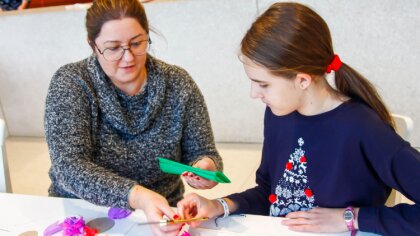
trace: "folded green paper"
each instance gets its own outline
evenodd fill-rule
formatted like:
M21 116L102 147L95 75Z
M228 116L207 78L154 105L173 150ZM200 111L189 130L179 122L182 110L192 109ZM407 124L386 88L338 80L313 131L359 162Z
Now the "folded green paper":
M231 182L222 172L218 171L213 171L205 170L187 165L182 164L178 162L167 159L166 158L158 157L159 161L160 168L164 173L175 174L179 175L186 171L193 173L197 175L206 179L212 180L216 182L223 183L231 183Z

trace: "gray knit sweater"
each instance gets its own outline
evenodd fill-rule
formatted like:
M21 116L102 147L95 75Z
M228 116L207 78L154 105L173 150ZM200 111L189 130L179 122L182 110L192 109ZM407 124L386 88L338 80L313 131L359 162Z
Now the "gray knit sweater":
M203 97L195 83L186 71L179 67L167 64L148 55L146 65L148 73L146 86L144 91L134 96L127 95L112 84L99 65L97 59L93 56L79 62L66 65L60 68L52 78L46 100L45 129L52 165L49 172L52 183L49 189L50 196L55 196L84 199L98 205L128 208L128 196L130 188L137 183L161 194L166 197L172 206L183 197L184 188L179 176L161 173L156 157L164 157L187 164L191 164L201 158L208 157L214 160L219 170L223 169L221 159L216 149L206 106Z

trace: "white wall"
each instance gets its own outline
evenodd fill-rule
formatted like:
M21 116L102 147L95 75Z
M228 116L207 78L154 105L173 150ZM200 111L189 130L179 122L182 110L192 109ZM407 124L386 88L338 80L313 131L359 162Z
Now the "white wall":
M64 11L64 8L50 8L50 11L36 10L30 10L22 14L17 14L13 12L0 14L0 99L10 135L23 136L44 136L43 125L44 104L49 82L54 72L62 65L89 55L89 49L86 43L86 34L83 29L84 11Z
M262 141L262 122L264 107L260 102L249 99L249 83L236 56L240 40L258 13L275 1L263 0L182 0L172 1L158 0L145 5L150 22L164 37L152 35L154 54L167 62L179 65L187 69L197 82L205 97L209 108L212 123L217 141L258 142ZM391 0L351 1L338 1L334 0L312 1L301 1L312 7L324 17L330 27L336 51L344 61L362 73L376 85L392 112L410 116L414 119L415 129L411 141L414 146L420 146L420 85L416 68L420 61L420 2L416 0L395 1ZM85 9L66 10L62 7L39 10L30 10L23 14L9 13L0 15L0 98L11 135L43 136L43 117L44 101L51 76L61 65L84 58L90 54L90 50L86 43L86 35L84 27Z

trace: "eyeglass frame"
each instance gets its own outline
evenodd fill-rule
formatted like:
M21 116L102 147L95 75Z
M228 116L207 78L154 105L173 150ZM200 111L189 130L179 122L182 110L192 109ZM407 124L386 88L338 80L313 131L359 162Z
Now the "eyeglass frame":
M131 54L135 56L141 56L146 54L149 49L150 45L152 42L151 38L148 36L149 37L145 40L141 40L138 42L148 42L148 46L145 52L139 55L135 54L131 51L131 43L130 43L127 45L122 45L118 47L121 48L123 50L120 57L117 59L113 60L109 60L104 56L104 52L111 48L106 48L101 51L98 47L94 41L94 45L98 51L106 61L113 62L118 61L122 59L124 55L127 50L130 51Z

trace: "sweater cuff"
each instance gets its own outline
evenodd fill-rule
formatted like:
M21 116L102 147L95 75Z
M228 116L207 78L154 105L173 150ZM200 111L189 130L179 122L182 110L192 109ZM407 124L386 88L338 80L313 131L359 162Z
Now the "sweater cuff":
M238 193L234 193L236 194L232 194L225 197L233 201L237 206L237 207L236 211L232 212L229 213L232 214L246 214L248 211L250 207L250 206L245 198Z
M108 198L111 198L111 202L107 204L110 207L115 207L123 209L133 210L130 205L128 199L130 193L133 186L137 184L135 181L125 181L120 183L120 186L113 188L109 191Z
M136 183L134 184L129 188L127 196L127 206L124 208L132 211L134 211L137 209L132 208L130 204L129 198L132 192L137 185L138 185L140 184Z
M376 207L362 207L359 209L358 218L358 226L360 231L369 232L379 234L377 229L376 226L376 221L378 218L378 208Z

